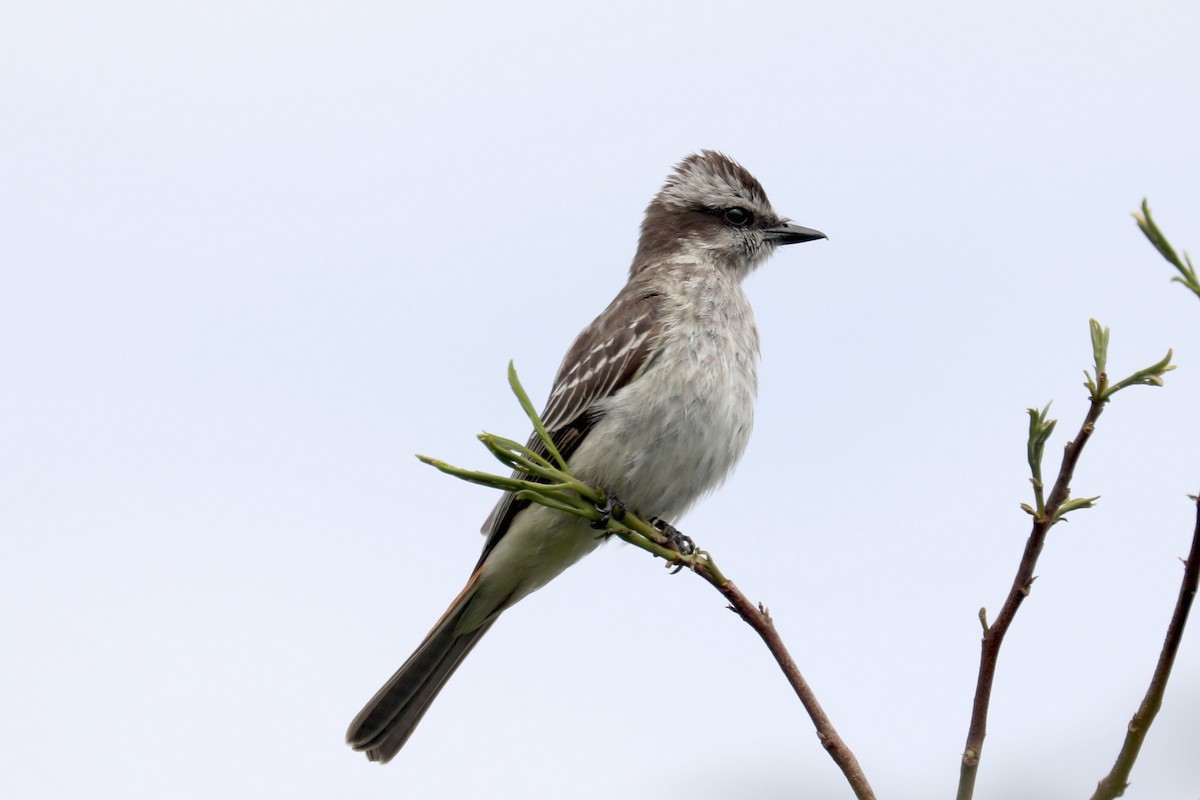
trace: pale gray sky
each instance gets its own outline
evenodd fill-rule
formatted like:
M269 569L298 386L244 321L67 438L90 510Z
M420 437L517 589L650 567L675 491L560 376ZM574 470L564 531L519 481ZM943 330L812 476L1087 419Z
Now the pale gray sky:
M1184 494L1200 490L1200 302L1179 287L1128 217L1146 195L1175 244L1200 252L1200 162L1197 158L1200 6L1192 2L826 3L509 4L133 2L9 4L0 15L0 529L0 603L7 656L0 662L0 794L6 797L563 798L850 797L768 654L707 586L623 546L608 546L506 615L464 665L395 763L379 769L341 744L346 724L456 595L482 544L476 532L495 497L419 465L416 451L486 468L479 429L522 438L527 429L503 379L510 357L540 400L568 343L623 283L643 208L677 159L705 146L732 154L760 178L778 210L831 239L783 251L748 283L764 343L758 423L746 460L728 484L680 523L749 595L768 604L804 671L883 798L952 797L979 653L978 607L999 610L1027 534L1026 407L1055 400L1050 469L1084 414L1089 316L1112 327L1111 371L1128 374L1175 348L1178 366L1163 389L1134 388L1111 403L1076 475L1075 493L1103 499L1051 535L1034 588L1003 649L978 798L1086 797L1109 766L1147 682L1172 607L1195 514ZM1161 718L1149 737L1128 798L1200 798L1200 632L1194 619Z

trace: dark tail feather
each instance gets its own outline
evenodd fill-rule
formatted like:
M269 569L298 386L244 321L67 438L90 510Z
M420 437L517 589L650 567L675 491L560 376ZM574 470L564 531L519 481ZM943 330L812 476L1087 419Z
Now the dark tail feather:
M483 635L493 625L494 619L474 630L459 634L454 631L468 605L473 586L469 585L417 649L366 705L349 726L346 740L355 750L366 751L370 760L386 763L392 759L406 742L445 683Z

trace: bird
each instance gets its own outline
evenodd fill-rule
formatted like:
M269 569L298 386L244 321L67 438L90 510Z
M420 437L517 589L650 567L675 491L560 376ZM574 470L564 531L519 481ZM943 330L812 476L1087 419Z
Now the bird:
M699 498L722 483L740 459L750 438L757 389L758 333L742 282L780 246L827 238L822 232L794 224L774 211L761 184L749 171L721 152L703 150L681 159L646 209L627 282L604 311L579 334L561 362L541 419L574 475L647 518L676 521ZM451 675L505 610L552 580L598 546L604 537L584 519L507 495L503 495L484 524L485 544L465 586L414 652L356 716L347 731L347 743L373 761L387 763L400 751ZM545 454L545 447L535 432L528 447Z

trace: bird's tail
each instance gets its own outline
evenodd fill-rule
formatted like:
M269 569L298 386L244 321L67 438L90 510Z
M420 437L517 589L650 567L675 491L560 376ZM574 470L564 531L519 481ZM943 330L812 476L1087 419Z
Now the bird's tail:
M482 625L466 632L459 632L457 628L475 593L477 573L416 650L366 705L349 726L346 742L356 750L365 751L371 761L386 763L392 759L406 742L446 682L495 620L494 616Z

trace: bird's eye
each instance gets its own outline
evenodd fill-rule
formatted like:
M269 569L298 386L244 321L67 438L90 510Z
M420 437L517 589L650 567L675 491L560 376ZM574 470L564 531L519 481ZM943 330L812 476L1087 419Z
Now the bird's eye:
M724 210L722 215L724 220L735 227L742 228L746 227L753 222L753 214L745 209L740 207L735 207Z

